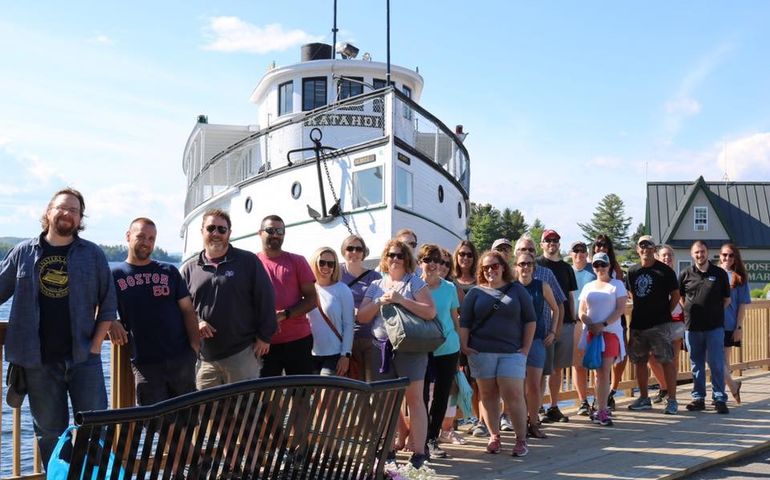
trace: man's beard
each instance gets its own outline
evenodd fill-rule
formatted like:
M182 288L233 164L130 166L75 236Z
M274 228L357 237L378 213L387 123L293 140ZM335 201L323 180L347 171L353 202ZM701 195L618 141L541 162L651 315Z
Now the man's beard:
M73 235L77 232L77 227L76 223L71 221L69 226L65 226L60 218L54 219L54 225L53 225L55 233L60 236L64 237L68 237Z

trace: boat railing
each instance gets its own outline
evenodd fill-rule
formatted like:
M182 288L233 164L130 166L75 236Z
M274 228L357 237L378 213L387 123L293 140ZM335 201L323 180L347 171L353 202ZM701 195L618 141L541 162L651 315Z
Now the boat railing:
M8 407L3 396L0 408L2 414L0 446L4 458L10 448L11 465L0 464L0 479L18 478L31 479L44 479L40 465L28 413L28 401L19 410ZM734 375L743 375L744 371L757 368L761 368L770 371L770 300L754 300L751 304L746 306L746 313L743 324L743 335L742 346L733 348L729 363ZM111 357L111 408L134 407L134 382L126 348L113 346ZM563 374L564 383L562 400L578 398L571 369L564 369ZM636 385L634 369L628 366L621 380L619 388L629 396ZM681 351L678 362L678 380L687 381L691 379L690 363L686 353ZM0 322L0 344L4 345L7 322ZM25 419L30 424L22 425L22 408L26 411ZM631 313L631 304L627 306L626 316L630 319ZM5 420L7 416L12 418L9 426ZM31 455L22 455L22 451L30 452L35 452ZM1 378L5 378L5 362ZM0 350L0 361L2 358L2 350Z
M191 158L186 160L187 165L200 165L199 169L187 168L188 190L185 206L185 216L207 200L249 179L269 175L310 158L287 159L288 151L312 146L309 134L314 127L324 130L323 145L347 150L394 135L419 152L428 161L434 162L451 176L468 192L469 188L469 163L467 151L458 137L439 120L392 86L372 92L347 98L317 109L293 116L255 132L204 162ZM193 148L186 155L201 155L202 148ZM202 129L199 135L206 135Z

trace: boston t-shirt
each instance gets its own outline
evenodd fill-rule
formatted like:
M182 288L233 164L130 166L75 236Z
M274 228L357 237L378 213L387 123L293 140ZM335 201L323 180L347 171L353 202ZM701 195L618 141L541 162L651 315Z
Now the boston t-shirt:
M41 244L43 252L38 264L38 274L40 317L39 333L41 345L42 363L52 363L71 359L72 353L72 340L71 323L69 307L69 295L68 254L71 244L64 246L52 246L42 239Z
M675 272L662 262L656 260L650 267L643 267L640 263L629 268L626 278L626 289L632 293L633 303L632 317L630 328L636 330L644 330L665 323L672 322L670 307L670 294L678 289L678 283Z

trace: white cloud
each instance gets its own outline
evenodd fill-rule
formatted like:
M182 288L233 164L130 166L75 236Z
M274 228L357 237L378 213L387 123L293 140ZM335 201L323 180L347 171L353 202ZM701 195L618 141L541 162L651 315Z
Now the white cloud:
M115 43L109 36L102 34L97 34L89 38L89 42L100 45L107 46L111 46Z
M697 114L701 111L701 106L699 102L691 98L681 97L666 102L665 107L666 112L671 115L692 116Z
M211 42L203 47L206 50L229 52L243 52L263 54L274 51L282 51L306 43L318 41L324 38L311 35L299 29L287 30L280 24L272 24L261 26L251 24L236 17L226 16L211 18L209 24L206 28L207 34L212 37Z
M596 167L612 169L618 168L623 165L623 161L621 158L612 156L597 156L588 160L587 165L591 167Z
M752 134L726 142L718 155L717 162L722 172L726 173L731 180L755 180L768 177L770 173L770 131Z

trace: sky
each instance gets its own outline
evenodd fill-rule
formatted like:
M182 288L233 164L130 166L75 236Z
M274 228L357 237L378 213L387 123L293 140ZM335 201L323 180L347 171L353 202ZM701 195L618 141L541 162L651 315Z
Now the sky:
M529 224L538 217L568 243L582 236L577 223L589 221L598 202L609 193L620 195L635 226L644 221L646 181L693 181L701 175L707 180L770 181L770 28L770 1L677 1L618 2L602 1L391 1L391 59L394 64L417 69L426 81L421 104L450 127L463 123L471 162L471 201L521 210ZM256 124L256 107L248 101L251 92L271 64L286 65L298 62L302 43L332 40L332 1L248 1L18 2L0 0L0 236L30 237L40 233L39 219L53 191L68 185L80 189L86 197L86 238L105 244L120 244L130 219L149 215L159 226L158 245L174 253L182 250L180 231L186 184L180 159L198 114L207 114L211 123ZM385 2L338 0L338 41L350 41L377 61L386 61Z

